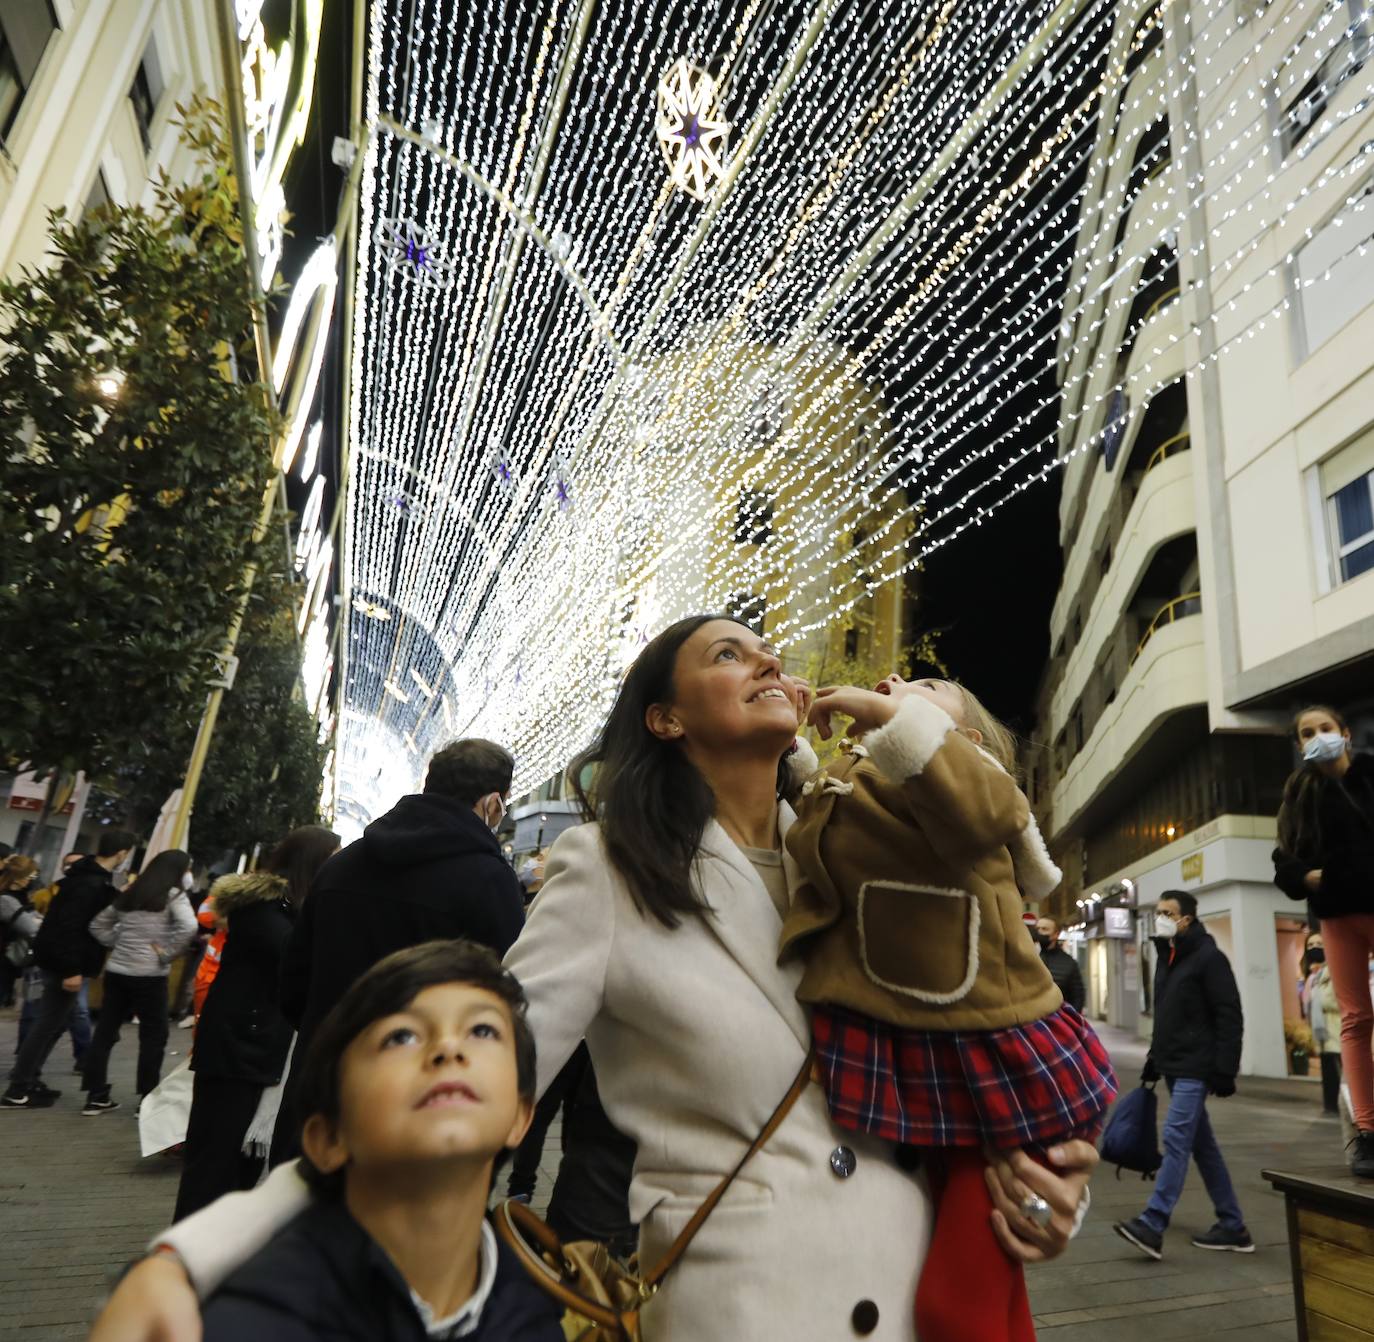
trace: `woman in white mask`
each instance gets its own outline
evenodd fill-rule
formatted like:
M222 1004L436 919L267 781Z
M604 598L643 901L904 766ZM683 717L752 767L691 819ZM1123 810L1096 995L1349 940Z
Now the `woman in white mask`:
M1371 1055L1374 1020L1368 965L1374 950L1374 756L1352 753L1350 731L1339 711L1317 704L1301 711L1294 720L1294 733L1304 760L1287 781L1278 820L1279 847L1274 851L1275 883L1292 898L1306 900L1320 921L1327 964L1340 1008L1342 1065L1349 1086L1357 1133L1351 1167L1356 1176L1374 1179L1374 1059Z

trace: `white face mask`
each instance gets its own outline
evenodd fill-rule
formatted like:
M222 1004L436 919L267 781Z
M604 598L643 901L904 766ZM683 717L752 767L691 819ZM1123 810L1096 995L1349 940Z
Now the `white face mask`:
M507 807L503 798L498 794L491 794L495 796L499 810L495 822L487 821L489 827L493 832L497 832L507 812Z
M194 878L189 870L183 876L180 883L183 890L188 892L192 890L194 886Z
M1343 735L1335 732L1323 732L1317 734L1309 740L1303 751L1303 759L1308 762L1329 762L1340 758L1346 752L1346 742Z
M1157 915L1155 919L1155 929L1156 935L1168 939L1174 938L1179 930L1177 922L1167 915Z

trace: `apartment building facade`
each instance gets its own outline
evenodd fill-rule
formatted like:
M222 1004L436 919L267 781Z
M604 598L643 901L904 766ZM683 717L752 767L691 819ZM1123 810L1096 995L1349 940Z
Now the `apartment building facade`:
M1037 743L1026 758L1030 793L1067 878L1049 909L1071 925L1091 986L1090 1012L1103 1021L1149 1033L1153 906L1165 889L1193 890L1206 926L1234 959L1246 1014L1245 1072L1283 1076L1293 1067L1284 1027L1298 1021L1296 987L1306 911L1273 888L1270 855L1282 785L1295 760L1284 729L1295 707L1328 700L1348 710L1361 743L1374 746L1374 245L1374 8L1365 0L1138 1L1119 6L1109 61L1112 88L1103 106L1060 340L1063 580L1052 614L1052 655L1038 704Z

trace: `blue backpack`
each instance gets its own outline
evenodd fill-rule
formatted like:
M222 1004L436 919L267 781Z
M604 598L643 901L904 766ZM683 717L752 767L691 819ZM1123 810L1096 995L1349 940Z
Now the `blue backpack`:
M1118 1100L1101 1140L1100 1151L1103 1163L1116 1165L1118 1179L1122 1168L1140 1173L1143 1179L1154 1179L1162 1162L1157 1133L1157 1104L1153 1082L1140 1086L1124 1095Z

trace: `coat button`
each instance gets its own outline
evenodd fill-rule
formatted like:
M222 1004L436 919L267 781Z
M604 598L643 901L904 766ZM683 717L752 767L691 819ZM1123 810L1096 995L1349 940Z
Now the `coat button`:
M857 1160L854 1151L846 1146L842 1145L835 1148L830 1155L830 1164L833 1172L838 1178L847 1179L854 1173L857 1167Z
M865 1336L871 1333L876 1329L879 1319L879 1309L872 1300L864 1299L857 1303L852 1312L851 1320L855 1333L861 1336Z

